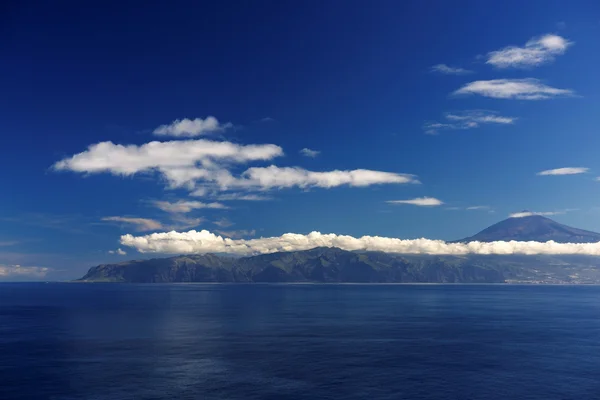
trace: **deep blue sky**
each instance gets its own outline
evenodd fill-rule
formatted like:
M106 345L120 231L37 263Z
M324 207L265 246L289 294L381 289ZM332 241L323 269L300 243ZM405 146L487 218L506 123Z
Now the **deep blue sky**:
M287 232L306 233L315 230L325 233L452 239L468 236L516 211L561 212L552 218L582 228L600 231L600 160L598 156L600 116L600 4L596 1L329 1L111 2L3 2L0 6L0 133L0 188L0 265L22 265L54 268L54 277L75 277L94 264L141 256L129 248L127 257L107 253L118 248L121 233L142 234L132 224L101 221L104 217L147 218L169 226L172 216L150 205L153 200L189 200L209 202L215 199L191 198L187 188L166 189L164 176L147 172L124 177L107 172L94 174L52 170L52 165L99 142L140 145L153 141L182 140L152 135L154 129L177 119L213 117L235 126L218 133L194 138L243 144L274 144L282 147L285 156L231 167L235 175L250 167L295 166L317 172L362 169L417 175L421 184L386 184L358 187L272 189L265 193L273 200L223 202L228 210L194 210L184 217L205 219L195 229L257 232L255 236L277 236ZM574 95L538 100L489 98L478 94L457 96L452 93L472 81L533 78L551 87L571 90ZM570 43L566 51L539 65L502 69L486 62L489 53L511 46L523 47L528 40L548 34L558 35ZM472 115L476 109L515 119L513 124L484 124L472 129L441 129L436 136L425 134L424 125L433 121L448 123L443 114ZM445 202L440 206L392 205L385 201L432 197ZM589 168L582 174L538 176L540 171L569 167ZM459 75L431 72L438 63L473 71ZM321 151L315 159L298 154L302 147ZM234 224L225 229L213 223L224 218ZM473 206L488 206L479 210L465 210Z

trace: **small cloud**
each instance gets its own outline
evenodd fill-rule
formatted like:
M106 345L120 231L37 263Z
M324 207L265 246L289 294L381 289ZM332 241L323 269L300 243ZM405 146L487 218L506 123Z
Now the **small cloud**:
M466 208L466 210L490 210L491 207L489 206L484 205L481 205L477 206L471 206Z
M503 99L534 100L550 99L552 98L573 96L574 92L569 89L562 89L551 87L542 83L537 79L529 78L523 79L503 79L485 80L470 82L454 92L453 95L480 95L484 97Z
M431 67L431 71L434 72L449 75L464 75L468 74L473 73L473 71L458 67L452 67L445 64L438 64Z
M219 230L215 231L215 232L223 236L225 236L234 239L242 238L247 237L251 237L256 235L256 231L254 230L240 230L228 231Z
M557 29L562 30L566 29L567 25L564 21L560 21L559 23L558 21L556 25Z
M170 124L162 125L156 128L153 133L158 136L188 137L192 137L204 135L210 133L222 131L233 127L232 123L221 124L214 116L208 116L206 119L196 118L192 120L185 118L181 120L177 119Z
M162 229L163 225L159 222L155 220L151 219L143 218L138 218L115 216L101 218L103 219L101 221L118 222L125 224L133 225L137 231L146 231Z
M260 118L259 122L268 123L277 121L273 118L269 117L265 117L261 119Z
M0 247L7 247L16 245L20 243L21 242L17 241L11 240L13 241L0 241Z
M429 122L424 125L423 128L426 134L436 134L442 130L465 130L477 128L485 124L494 124L507 125L512 124L518 119L514 117L499 116L496 112L483 110L468 110L463 112L453 113L446 113L445 118L448 122Z
M299 153L302 155L307 157L314 158L318 156L321 152L320 151L314 150L308 148L304 148L299 151Z
M526 68L533 67L547 63L552 62L556 56L563 54L573 43L560 36L552 34L548 34L540 37L536 37L529 40L524 47L509 46L497 51L488 52L486 63L498 68Z
M423 197L407 200L390 200L385 203L392 204L406 204L420 206L439 206L445 203L440 200L435 198L429 197Z
M537 175L543 176L554 175L570 175L587 173L589 170L589 168L577 167L564 167L566 168L561 168L553 169L542 171L537 173Z
M198 209L227 209L228 207L223 204L215 202L209 203L205 203L198 201L188 201L180 200L176 202L160 201L153 201L152 204L157 208L163 211L170 213L187 213L193 210Z
M123 256L128 254L123 250L121 248L117 248L119 249L113 251L113 250L108 251L109 254L115 254Z

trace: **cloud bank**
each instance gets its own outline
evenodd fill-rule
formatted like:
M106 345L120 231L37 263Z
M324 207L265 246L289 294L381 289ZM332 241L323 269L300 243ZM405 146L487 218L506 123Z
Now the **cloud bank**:
M25 266L17 265L4 265L0 264L0 279L11 278L42 278L46 276L50 269L45 267Z
M218 132L233 127L231 123L220 124L216 118L212 116L208 116L206 119L196 118L192 120L185 118L180 120L176 120L169 124L162 125L156 128L153 133L158 136L189 137L201 136L209 133Z
M532 38L526 43L524 47L509 46L499 50L488 53L486 63L498 68L526 68L538 66L547 63L552 62L556 56L564 54L567 48L573 44L560 36L551 34L547 34L540 37Z
M560 168L542 171L536 174L541 176L562 175L570 175L587 173L589 170L589 168L579 167L567 167L563 168Z
M171 232L155 233L143 236L123 235L120 240L121 245L133 248L142 253L192 254L205 253L227 253L241 255L267 254L277 252L306 250L318 247L335 247L350 251L378 251L403 254L458 255L478 254L483 255L502 255L521 254L525 255L548 254L559 254L600 255L600 243L589 243L579 244L547 242L523 242L511 241L455 243L448 243L439 240L419 239L410 240L373 236L364 236L357 238L351 236L313 232L306 235L290 233L277 237L250 239L238 239L224 238L206 230L198 231L192 230L187 232Z
M530 78L524 79L506 79L484 80L470 82L454 92L453 95L479 95L492 98L503 99L536 100L549 99L559 97L574 96L573 90L555 88L542 83L538 79Z

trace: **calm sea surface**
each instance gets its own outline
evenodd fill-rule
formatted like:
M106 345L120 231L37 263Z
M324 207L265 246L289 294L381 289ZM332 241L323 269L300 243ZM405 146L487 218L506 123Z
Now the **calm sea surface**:
M122 284L16 283L0 285L0 399L371 399L600 399L600 287L589 286L409 285L232 285L174 284L136 285Z

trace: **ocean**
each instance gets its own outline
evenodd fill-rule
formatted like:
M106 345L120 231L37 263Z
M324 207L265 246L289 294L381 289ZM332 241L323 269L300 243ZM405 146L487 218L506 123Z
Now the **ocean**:
M156 284L0 283L0 399L104 400L133 399L391 399L541 399L600 399L600 286L435 285L196 284Z

